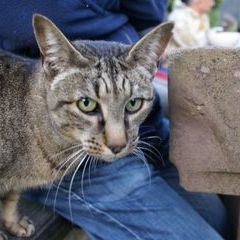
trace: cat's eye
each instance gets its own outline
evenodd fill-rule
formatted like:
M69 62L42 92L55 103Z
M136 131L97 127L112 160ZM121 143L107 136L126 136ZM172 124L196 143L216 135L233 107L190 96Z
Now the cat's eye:
M134 113L138 111L142 106L143 100L139 98L134 98L136 99L131 99L126 105L126 111L129 113Z
M78 108L83 112L85 113L89 113L94 112L97 108L97 102L92 99L87 97L84 97L80 99L77 103Z

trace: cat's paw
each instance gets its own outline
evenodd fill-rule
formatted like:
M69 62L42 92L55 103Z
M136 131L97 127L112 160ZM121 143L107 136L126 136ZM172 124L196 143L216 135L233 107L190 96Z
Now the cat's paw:
M8 240L8 238L6 234L2 231L0 229L0 240Z
M3 224L6 229L12 234L18 237L27 237L31 236L35 232L35 228L32 221L27 217L23 217L17 222L11 222L3 221ZM1 237L0 239L1 240Z

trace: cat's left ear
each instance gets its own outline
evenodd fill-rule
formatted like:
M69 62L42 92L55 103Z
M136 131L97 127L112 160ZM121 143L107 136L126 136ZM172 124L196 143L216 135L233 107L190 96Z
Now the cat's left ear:
M147 34L135 44L131 47L127 57L126 60L129 64L136 65L140 65L144 67L153 73L159 60L165 49L172 35L172 30L174 26L175 25L171 22L167 22L158 26L151 31Z
M47 73L52 77L56 76L57 74L65 71L69 68L74 66L74 65L78 66L82 66L87 65L89 61L78 52L72 44L67 39L61 31L56 27L54 23L47 18L43 16L38 14L34 14L33 19L33 24L35 36L40 50L43 62L43 67L46 73Z

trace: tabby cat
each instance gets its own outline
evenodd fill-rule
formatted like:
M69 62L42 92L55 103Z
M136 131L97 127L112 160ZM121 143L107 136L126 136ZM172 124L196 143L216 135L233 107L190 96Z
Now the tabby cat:
M49 183L77 167L89 156L110 162L131 153L138 143L138 133L139 127L150 111L154 97L151 81L159 58L164 50L171 36L172 23L165 23L157 27L135 44L130 46L117 43L86 41L69 42L57 27L46 17L39 15L33 15L33 25L35 34L42 58L42 61L23 58L0 50L0 195L2 203L2 209L1 218L3 227L11 233L20 237L28 237L34 233L34 224L26 217L21 218L17 212L17 204L20 192L28 188ZM6 235L1 231L0 239L6 239Z

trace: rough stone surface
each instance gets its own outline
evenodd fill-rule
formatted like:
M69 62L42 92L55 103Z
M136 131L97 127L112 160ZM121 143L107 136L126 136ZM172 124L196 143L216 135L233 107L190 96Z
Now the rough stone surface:
M227 194L240 195L240 49L193 49L183 51L178 53L172 57L170 66L169 97L171 127L170 150L170 158L178 168L180 173L181 183L187 190L194 191L213 192Z

